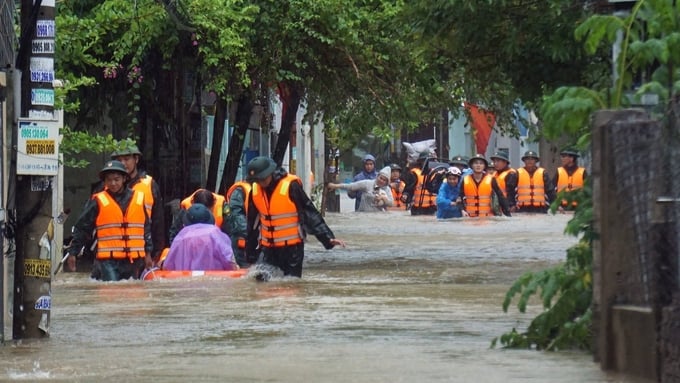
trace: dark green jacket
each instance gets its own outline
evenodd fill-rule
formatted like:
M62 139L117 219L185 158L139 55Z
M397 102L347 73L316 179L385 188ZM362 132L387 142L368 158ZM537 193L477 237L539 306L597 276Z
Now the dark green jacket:
M299 183L294 182L290 184L288 193L289 197L295 204L304 233L314 235L323 245L327 249L331 249L335 246L330 241L335 238L333 233L302 187ZM259 242L259 226L258 211L253 202L252 193L249 202L250 207L248 212L246 254L250 256L256 253ZM280 180L287 175L287 171L280 167L273 175L273 179L269 186L264 190L270 197Z
M99 214L99 209L98 204L95 198L90 198L85 205L83 210L73 228L73 238L68 252L73 256L77 255L83 247L92 243L93 235L96 237L95 229L96 227L96 220ZM126 211L133 195L133 191L128 188L123 188L122 192L117 194L113 194L107 191L120 207L123 212ZM149 217L147 216L144 229L145 251L150 255L153 248L151 236L151 226ZM145 215L147 214L145 209Z

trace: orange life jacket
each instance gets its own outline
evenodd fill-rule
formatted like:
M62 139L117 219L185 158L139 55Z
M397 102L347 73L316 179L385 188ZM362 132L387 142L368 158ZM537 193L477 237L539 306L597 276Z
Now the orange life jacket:
M144 228L146 220L145 209L145 199L144 194L138 191L134 191L125 215L116 201L105 190L94 195L98 205L99 213L95 221L97 236L97 259L133 259L145 257L145 251Z
M417 183L414 191L414 195L412 201L412 207L421 208L427 208L431 207L436 206L436 196L428 191L425 187L425 181L426 175L422 175L422 170L417 168L411 169L417 176Z
M544 168L538 167L531 177L525 168L518 168L518 179L517 196L518 206L523 207L545 207L547 203L545 192L544 179Z
M267 196L265 191L256 183L253 184L251 193L253 202L259 213L260 221L260 244L265 247L282 247L302 243L303 238L300 226L299 214L295 205L289 196L289 187L292 182L296 182L302 185L300 179L294 175L289 174L279 181L270 197Z
M403 210L403 205L401 199L405 185L405 181L401 181L400 180L398 189L396 189L391 186L392 182L390 182L390 187L392 194L394 202L393 206L389 207L388 210Z
M572 191L583 187L584 183L584 174L585 168L580 167L570 176L567 171L562 167L558 167L557 191L559 192L563 190ZM561 205L566 207L568 204L566 200L562 200ZM575 201L571 203L574 208L578 205Z
M148 216L151 217L152 213L152 208L154 203L154 199L152 191L152 184L153 180L151 176L146 175L142 178L139 178L139 182L132 185L131 189L142 192L144 196L144 206L147 211Z
M472 173L464 177L463 184L465 199L465 209L471 217L484 216L489 216L493 215L492 206L492 195L493 191L492 184L493 177L485 174L479 184L475 183Z
M223 208L225 201L224 197L215 193L212 193L214 200L214 204L211 211L215 220L215 225L219 228L221 228L223 221ZM180 206L182 209L187 210L190 208L193 203L193 196L201 189L197 190L188 197L181 201Z
M506 184L505 179L507 175L512 173L516 173L516 169L508 168L501 173L497 172L493 175L496 179L498 185L502 191L505 198L506 197L507 199L507 195Z
M237 188L241 187L244 192L244 210L247 217L249 206L249 198L252 188L251 184L243 181L238 181L231 186L228 190L226 194L226 201L229 202L232 194ZM245 238L238 238L237 243L237 247L241 249L245 249Z

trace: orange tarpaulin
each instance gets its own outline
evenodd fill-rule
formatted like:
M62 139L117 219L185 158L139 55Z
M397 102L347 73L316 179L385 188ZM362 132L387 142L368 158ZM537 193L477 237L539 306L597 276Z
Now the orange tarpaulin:
M494 125L495 125L495 115L485 110L480 108L476 105L468 103L465 103L465 107L469 113L471 125L474 130L473 134L474 134L477 153L484 154L486 151L491 133Z

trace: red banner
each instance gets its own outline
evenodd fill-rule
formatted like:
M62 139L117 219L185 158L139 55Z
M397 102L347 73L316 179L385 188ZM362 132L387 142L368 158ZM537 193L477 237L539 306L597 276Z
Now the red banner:
M480 108L476 105L468 103L464 103L469 113L470 120L474 135L477 153L485 154L493 127L495 124L495 115L492 113Z

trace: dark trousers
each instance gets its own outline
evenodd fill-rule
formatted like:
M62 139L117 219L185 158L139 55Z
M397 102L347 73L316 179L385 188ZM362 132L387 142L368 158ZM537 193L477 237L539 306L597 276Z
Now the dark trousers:
M270 265L277 267L283 271L284 276L289 276L301 277L304 255L304 243L299 243L301 244L281 247L263 247L263 262Z
M411 215L433 215L435 214L437 210L436 206L424 207L418 207L412 206L410 210L411 211Z
M238 265L242 268L246 268L250 266L250 263L246 260L245 250L237 247L238 246L233 246L234 257Z
M91 276L93 278L104 281L116 281L133 278L138 280L145 266L144 258L137 258L132 262L128 259L108 259L104 260L98 259L94 260Z
M518 213L547 213L549 207L545 206L539 206L541 207L533 206L522 206L515 212Z

